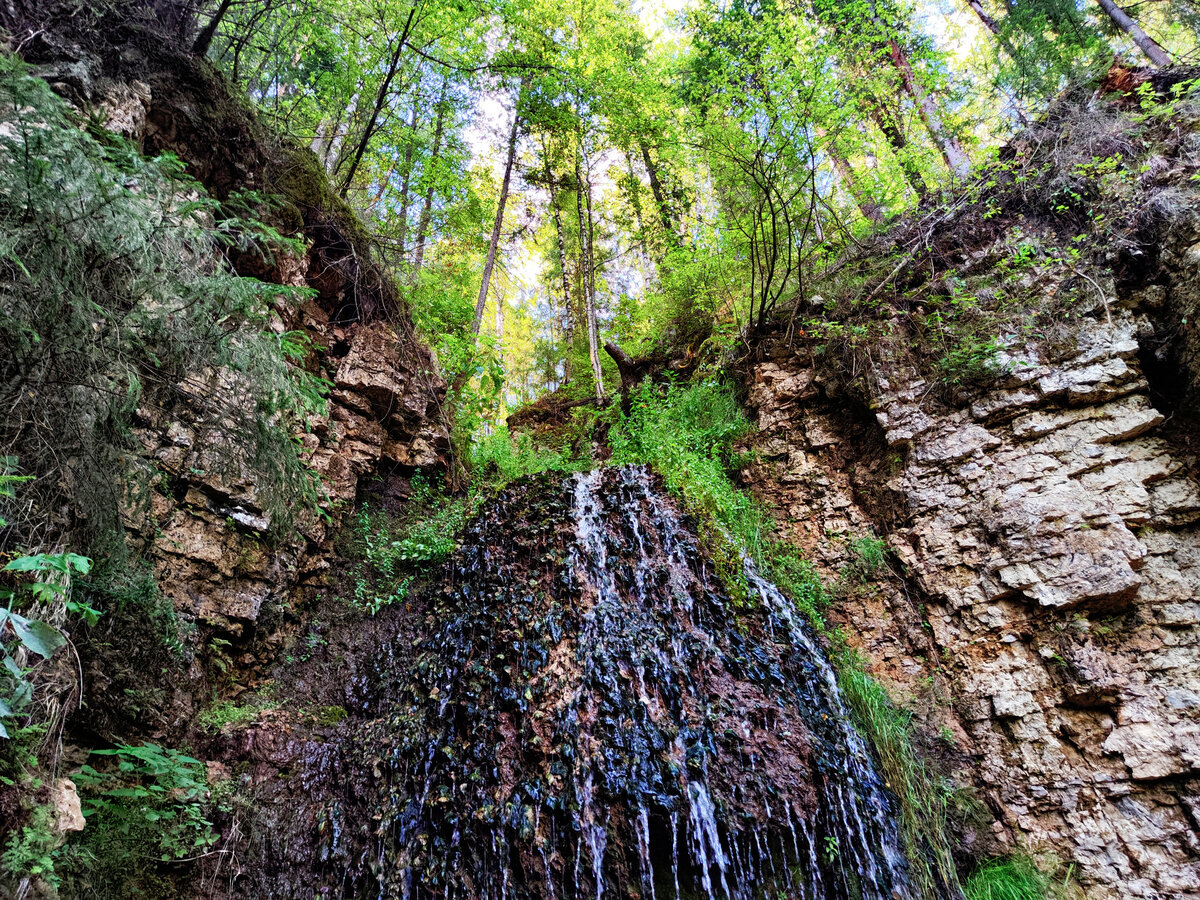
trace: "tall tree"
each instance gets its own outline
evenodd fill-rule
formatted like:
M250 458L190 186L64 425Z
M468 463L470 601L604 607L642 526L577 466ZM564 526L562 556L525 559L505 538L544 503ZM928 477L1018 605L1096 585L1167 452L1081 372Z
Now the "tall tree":
M597 402L603 402L605 398L596 310L594 236L592 209L590 170L585 180L581 163L584 153L582 133L575 166L577 216L580 238L580 280L587 333L589 353ZM587 211L586 218L584 212L585 196Z
M424 0L413 0L401 31L394 43L394 48L387 65L386 73L378 88L373 106L369 114L359 140L349 158L349 163L339 182L339 192L343 198L347 195L372 138L382 123L381 118L389 99L393 83L401 67L402 55L412 30L418 11Z
M449 83L448 77L443 77L438 101L436 106L434 136L424 175L426 182L421 211L419 216L412 269L410 281L414 284L417 282L424 260L432 219L433 202L437 184L436 174L439 168L445 129Z
M508 139L504 171L495 217L484 266L480 290L475 307L473 323L473 333L478 334L481 326L489 285L495 264L511 182L516 155L521 117L520 108L526 82L522 82L514 106L513 119Z
M1125 10L1112 0L1097 0L1097 3L1119 29L1130 37L1151 62L1158 66L1168 66L1172 64L1172 59L1163 47L1146 33L1128 14Z

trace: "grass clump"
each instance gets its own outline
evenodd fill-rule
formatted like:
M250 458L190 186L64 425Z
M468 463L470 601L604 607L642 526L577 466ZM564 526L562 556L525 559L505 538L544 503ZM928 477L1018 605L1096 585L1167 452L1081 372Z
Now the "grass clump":
M887 785L900 801L901 826L914 883L921 897L938 898L958 887L957 872L947 835L949 814L953 806L954 788L950 781L938 775L913 746L913 712L895 704L882 684L867 673L862 656L843 646L834 656L839 686L859 728L875 749Z
M887 545L885 541L873 535L866 535L851 541L850 550L855 555L848 567L861 581L868 581L878 573L886 564Z
M538 445L529 434L511 435L507 427L501 426L492 433L477 440L472 446L471 457L475 488L497 490L517 478L549 471L572 472L591 467L592 460L578 458L567 450L548 449Z
M966 900L1043 900L1056 895L1051 877L1039 869L1032 860L1023 856L1011 857L991 860L978 868L967 880L963 887Z

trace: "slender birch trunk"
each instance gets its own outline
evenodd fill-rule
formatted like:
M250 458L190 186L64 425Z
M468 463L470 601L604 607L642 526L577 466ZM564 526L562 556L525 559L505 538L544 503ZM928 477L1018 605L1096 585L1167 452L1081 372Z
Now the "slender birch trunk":
M481 286L474 313L473 330L475 334L479 332L486 303L488 288L494 267L503 221L504 212L510 188L512 172L514 166L520 119L519 110L520 96L524 89L523 82L515 106L511 130L508 141L505 167L496 215L484 267Z
M1168 66L1172 64L1172 59L1165 49L1152 38L1113 0L1097 0L1099 5L1119 29L1128 35L1154 65L1159 66Z

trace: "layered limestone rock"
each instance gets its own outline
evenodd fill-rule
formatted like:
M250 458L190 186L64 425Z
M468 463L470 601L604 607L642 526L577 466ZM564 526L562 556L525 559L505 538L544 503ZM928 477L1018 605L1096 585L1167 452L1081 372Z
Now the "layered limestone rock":
M153 490L148 503L130 502L126 523L144 537L143 549L154 562L161 586L181 612L238 636L255 623L265 603L282 600L297 583L321 576L328 567L329 537L344 512L353 506L362 478L396 483L401 494L414 471L443 469L450 440L440 411L446 385L434 372L428 351L386 322L332 326L319 306L310 303L288 328L302 328L317 346L349 346L346 356L319 358L319 374L332 384L326 415L312 418L298 438L304 460L319 479L320 514L300 517L298 537L279 541L257 477L244 463L244 448L229 445L219 410L239 397L237 376L225 370L197 374L176 389L182 401L169 411L149 406L138 410L142 426L135 431L143 444Z
M970 775L996 818L996 838L1073 862L1087 896L1096 900L1200 897L1200 492L1191 458L1162 434L1165 415L1154 407L1138 361L1139 334L1153 329L1132 311L1116 311L1107 319L1081 321L1069 352L1034 345L1004 360L1006 376L961 408L946 408L923 380L881 377L872 417L855 417L825 396L819 375L783 347L752 369L750 396L761 430L754 443L765 459L748 478L790 520L793 532L831 575L852 559L851 541L876 529L884 534L904 576L867 590L847 591L838 613L884 678L910 697L926 697L931 724L975 759Z

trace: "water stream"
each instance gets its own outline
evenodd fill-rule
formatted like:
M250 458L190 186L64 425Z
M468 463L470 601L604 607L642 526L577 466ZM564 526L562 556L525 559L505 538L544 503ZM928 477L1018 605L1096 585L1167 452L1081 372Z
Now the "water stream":
M594 470L562 481L545 477L512 487L468 529L442 597L432 638L418 648L414 670L396 691L379 776L382 788L374 868L388 898L510 898L806 898L810 900L888 900L912 896L891 798L841 700L833 672L809 626L780 592L745 562L748 601L734 602L701 549L694 532L644 468Z

